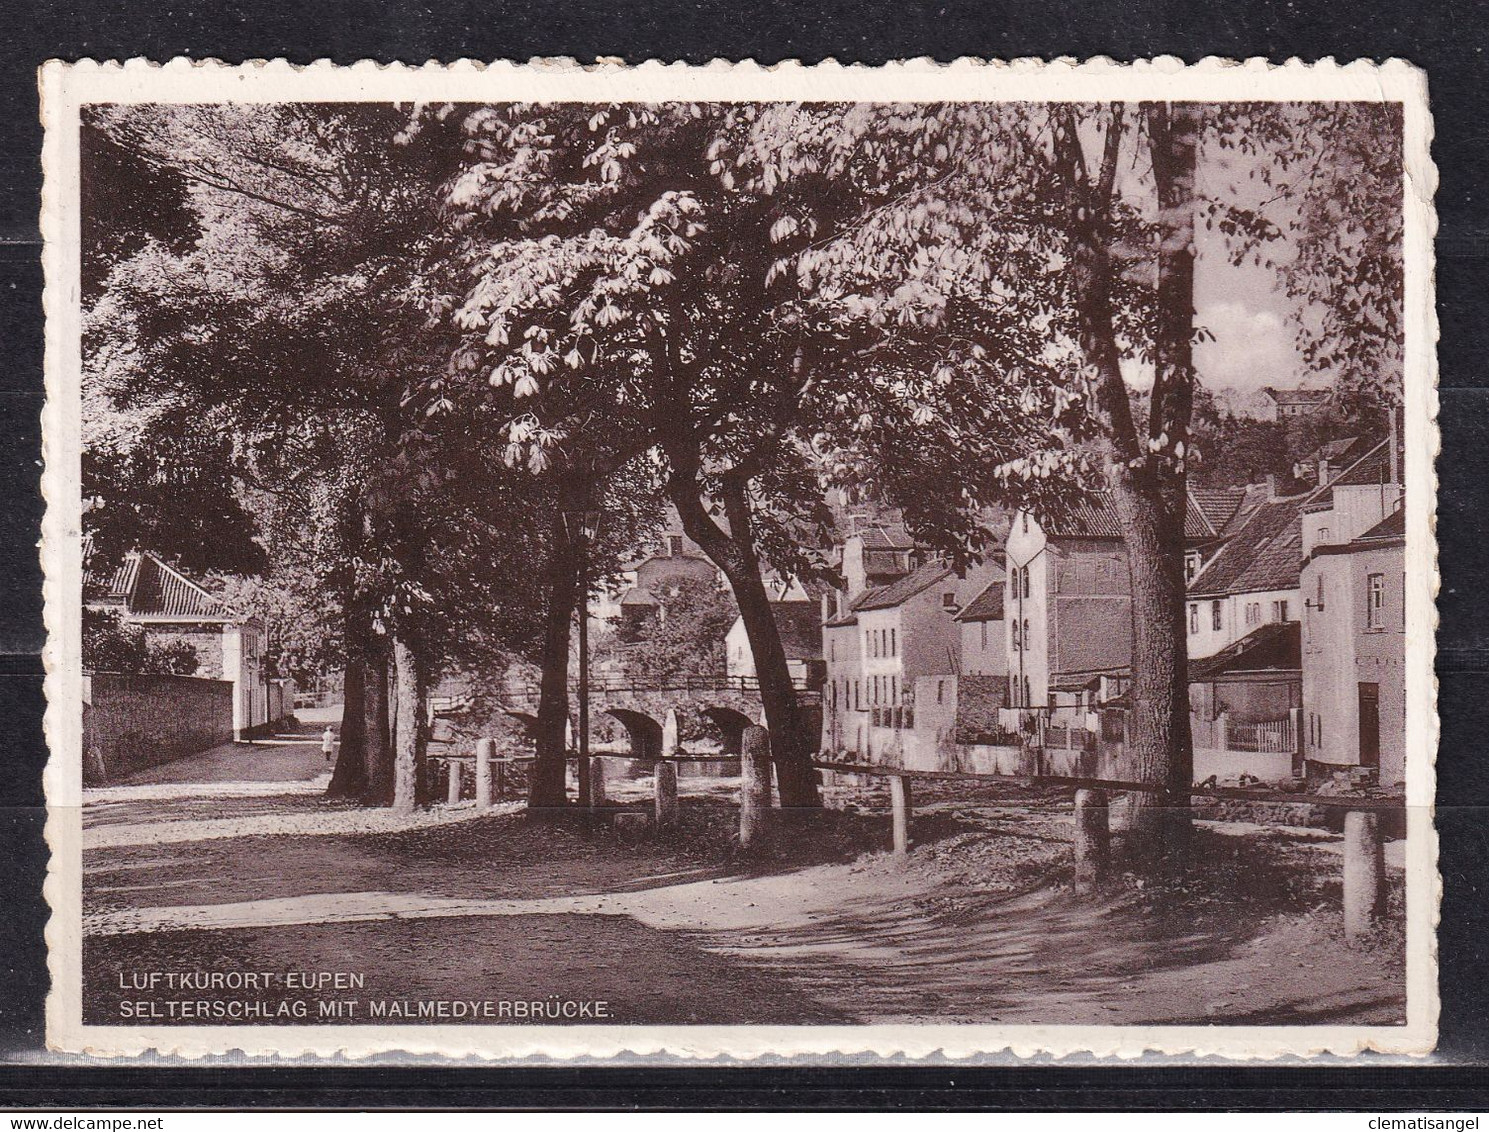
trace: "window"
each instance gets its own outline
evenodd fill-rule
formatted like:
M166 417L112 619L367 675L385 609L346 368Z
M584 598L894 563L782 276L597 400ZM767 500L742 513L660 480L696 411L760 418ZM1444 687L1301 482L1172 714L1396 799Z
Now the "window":
M898 656L897 647L897 630L893 627L889 629L889 656Z
M1032 647L1032 637L1030 631L1030 623L1027 618L1023 620L1023 637L1026 649Z
M862 711L862 690L860 678L855 678L853 682L853 697L855 710Z
M942 600L941 602L943 609L954 609L957 605L955 592L944 592L942 595Z
M1271 603L1272 618L1270 619L1274 622L1286 622L1289 618L1288 602L1285 600L1276 600Z
M830 641L829 648L829 660L836 663L836 640L834 636Z
M1032 702L1030 681L1028 676L1024 676L1022 681L1023 685L1023 698L1025 706L1031 706Z
M983 651L986 651L988 647L988 622L983 620L980 624L980 646Z
M1212 631L1221 631L1223 622L1223 609L1221 600L1213 600L1211 604L1211 621Z
M1024 596L1029 597L1029 567L1025 566L1024 569Z
M1379 572L1367 575L1366 597L1366 629L1371 630L1381 630L1384 626L1384 612L1385 602L1384 575Z
M1185 576L1186 582L1191 581L1198 572L1201 564L1200 553L1191 551L1186 553L1185 558Z
M1189 607L1189 621L1188 630L1189 634L1193 635L1198 633L1199 615L1199 608L1197 603L1191 603Z
M1315 607L1318 612L1322 612L1325 607L1325 579L1323 574L1319 573L1316 578L1316 582Z
M1022 641L1020 625L1020 621L1014 620L1011 623L1012 647L1014 651L1019 651L1022 647Z
M944 681L938 680L936 684L936 700L937 704L943 703L944 687Z

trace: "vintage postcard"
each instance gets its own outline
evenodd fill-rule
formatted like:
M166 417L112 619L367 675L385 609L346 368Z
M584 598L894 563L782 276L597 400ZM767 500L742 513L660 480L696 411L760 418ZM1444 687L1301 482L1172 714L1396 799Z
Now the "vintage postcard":
M45 430L50 1046L83 1054L695 1059L1203 1055L1427 1054L1436 1036L1435 386L1427 79L1407 63L1151 62L739 65L56 63L43 68L47 330Z

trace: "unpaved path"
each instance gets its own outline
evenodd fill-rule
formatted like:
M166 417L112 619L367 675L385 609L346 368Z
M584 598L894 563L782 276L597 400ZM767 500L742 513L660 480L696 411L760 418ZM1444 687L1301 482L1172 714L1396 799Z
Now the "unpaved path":
M1344 950L1327 879L1338 869L1325 844L1272 832L1264 850L1276 867L1257 883L1275 890L1275 907L1228 899L1225 886L1165 912L1119 885L1100 898L1077 897L1062 883L1069 838L1068 807L1035 801L928 803L915 832L921 847L907 860L869 850L888 838L879 796L866 794L859 817L837 816L839 839L752 859L719 854L719 824L733 820L727 806L693 798L677 837L630 841L608 828L588 833L496 813L402 829L331 828L347 814L306 795L214 799L219 818L184 817L180 799L132 799L125 827L184 827L175 841L92 843L86 854L85 998L92 1021L118 1021L119 975L149 969L343 970L364 974L369 998L566 997L607 1002L615 1020L634 1023L827 1022L1216 1023L1399 1021L1403 998L1398 955ZM274 835L217 834L205 822L280 822ZM1253 838L1216 838L1230 852L1251 851ZM1301 896L1293 890L1311 862L1319 869ZM1239 858L1230 868L1257 876L1255 859ZM295 826L308 812L319 828Z

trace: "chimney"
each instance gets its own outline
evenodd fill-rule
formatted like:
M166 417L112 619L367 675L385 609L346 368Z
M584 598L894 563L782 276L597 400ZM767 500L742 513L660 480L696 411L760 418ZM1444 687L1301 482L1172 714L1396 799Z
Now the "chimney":
M1278 498L1278 477L1274 474L1267 474L1265 480L1268 501L1272 501Z
M1330 461L1326 458L1320 458L1318 465L1317 485L1320 487L1326 486L1330 481L1333 475L1333 471Z

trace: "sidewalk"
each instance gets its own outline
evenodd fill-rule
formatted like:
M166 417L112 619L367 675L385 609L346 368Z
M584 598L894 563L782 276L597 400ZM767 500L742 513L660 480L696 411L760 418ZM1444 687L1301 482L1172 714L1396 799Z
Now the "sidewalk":
M326 724L321 719L311 720L302 718L297 730L247 742L229 742L194 755L140 771L114 784L120 786L184 783L260 782L305 782L330 772L330 766L320 748L320 732ZM340 713L338 708L335 713L338 722ZM324 715L330 709L320 709Z

